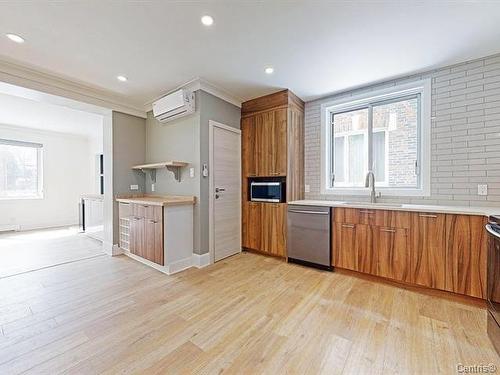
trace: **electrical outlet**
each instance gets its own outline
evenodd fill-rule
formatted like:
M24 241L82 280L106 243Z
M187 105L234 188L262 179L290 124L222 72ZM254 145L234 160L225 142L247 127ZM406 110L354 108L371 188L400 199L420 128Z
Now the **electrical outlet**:
M195 170L194 168L190 168L189 171L190 177L193 178L195 177Z
M305 192L308 193L310 192L310 185L306 184L305 187Z
M488 188L487 190L488 185L484 184L479 184L477 187L477 194L481 196L485 196L488 195Z
M139 186L137 185L130 185L130 190L139 190Z

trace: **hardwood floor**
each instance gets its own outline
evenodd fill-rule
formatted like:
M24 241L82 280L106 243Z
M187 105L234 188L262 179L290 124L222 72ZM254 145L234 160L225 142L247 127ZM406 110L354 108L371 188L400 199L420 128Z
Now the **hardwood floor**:
M456 364L500 364L497 356L486 335L486 311L482 308L344 274L324 272L249 253L242 253L200 270L192 269L169 277L126 257L98 257L7 278L0 280L0 374L30 373L35 374L166 373L303 374L397 373L414 374L456 373Z
M61 227L48 229L17 232L7 232L0 234L0 278L14 275L43 268L87 258L104 255L102 248L101 242L91 238L79 232L78 227Z

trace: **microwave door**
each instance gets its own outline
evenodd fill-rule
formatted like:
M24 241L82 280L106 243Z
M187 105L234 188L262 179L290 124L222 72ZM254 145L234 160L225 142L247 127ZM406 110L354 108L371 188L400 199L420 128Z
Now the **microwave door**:
M251 187L251 201L269 202L278 203L281 201L281 184L278 182L252 182Z

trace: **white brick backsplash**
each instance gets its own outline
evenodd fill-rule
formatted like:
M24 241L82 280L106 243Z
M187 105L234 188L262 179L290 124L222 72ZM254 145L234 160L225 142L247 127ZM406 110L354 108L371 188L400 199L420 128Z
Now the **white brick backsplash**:
M320 195L320 168L321 104L329 101L425 78L432 78L431 112L434 117L431 127L431 197L381 197L379 201L397 203L404 202L429 204L498 206L500 212L500 54L420 74L410 76L334 95L306 103L305 112L305 183L310 185L310 193L306 193L307 199L327 199L366 200L367 197ZM488 196L477 196L477 184L488 184Z

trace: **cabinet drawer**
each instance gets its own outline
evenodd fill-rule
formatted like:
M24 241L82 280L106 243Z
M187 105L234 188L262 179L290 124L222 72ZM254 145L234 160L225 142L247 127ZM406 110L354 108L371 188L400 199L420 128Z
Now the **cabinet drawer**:
M149 205L137 204L133 204L132 211L133 216L146 219L157 220L157 221L162 219L162 215L163 207L161 206Z
M400 228L410 228L411 216L410 212L401 211L383 210L375 210L374 221L373 225L381 227Z
M127 218L132 215L132 205L128 203L124 203L120 202L119 205L119 218Z
M338 223L357 224L364 224L369 225L373 224L375 218L376 210L370 209L346 208L334 208L333 213L334 218L334 222Z

